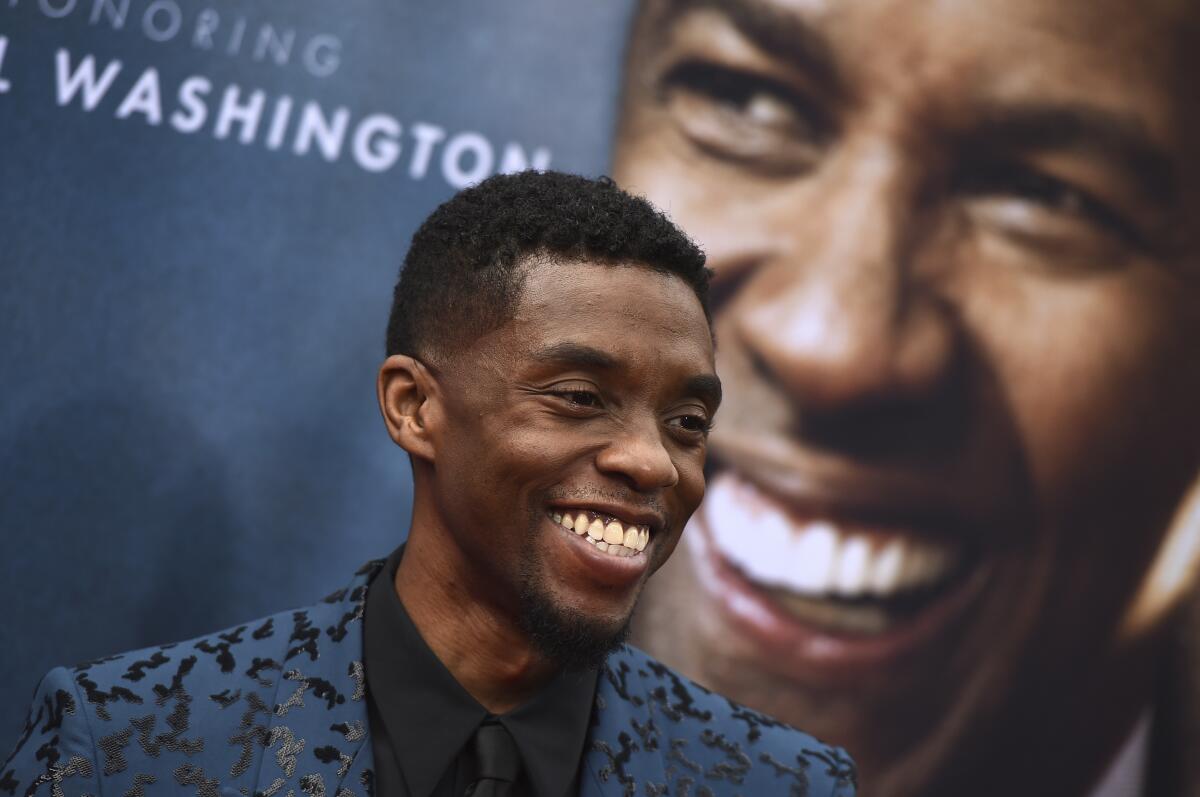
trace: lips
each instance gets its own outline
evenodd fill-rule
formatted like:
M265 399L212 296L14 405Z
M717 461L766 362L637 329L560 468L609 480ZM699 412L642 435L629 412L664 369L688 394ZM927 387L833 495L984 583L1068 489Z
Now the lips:
M607 502L554 501L544 508L544 521L551 529L547 551L554 551L556 556L562 556L561 565L569 575L566 580L575 582L580 589L603 592L605 601L611 599L613 590L625 591L642 582L650 570L657 536L666 520L658 512Z
M735 632L751 637L778 666L814 672L835 670L846 673L857 664L872 668L914 652L949 629L981 587L981 558L968 546L948 536L881 520L865 522L837 512L805 513L728 470L712 479L692 542L702 581Z

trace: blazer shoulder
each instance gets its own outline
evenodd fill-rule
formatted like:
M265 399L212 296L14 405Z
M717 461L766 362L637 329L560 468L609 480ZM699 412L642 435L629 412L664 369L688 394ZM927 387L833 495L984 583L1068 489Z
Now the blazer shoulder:
M83 705L93 719L109 723L117 718L164 708L175 698L185 698L193 724L253 694L252 702L272 699L281 680L288 680L291 672L312 667L336 645L361 646L361 638L354 634L354 621L361 619L366 580L356 578L356 582L309 606L284 611L184 641L155 646L84 662L68 669ZM355 576L366 574L373 562Z
M105 790L141 794L148 783L204 784L217 769L228 783L254 777L250 770L268 744L273 719L302 700L295 695L297 685L323 696L327 692L346 699L317 675L322 652L331 661L331 645L362 643L353 632L353 621L360 618L365 584L353 584L312 606L290 610L184 641L144 648L52 670L39 684L15 749L0 768L0 794L95 794ZM276 705L281 695L288 705Z
M621 699L644 705L648 710L648 721L656 724L665 737L665 753L683 770L690 768L712 780L733 784L739 794L792 794L810 797L851 797L856 792L857 774L853 760L844 749L823 743L807 733L753 709L741 705L689 679L637 649L627 645L609 659L602 677ZM725 793L722 788L714 788L715 793Z

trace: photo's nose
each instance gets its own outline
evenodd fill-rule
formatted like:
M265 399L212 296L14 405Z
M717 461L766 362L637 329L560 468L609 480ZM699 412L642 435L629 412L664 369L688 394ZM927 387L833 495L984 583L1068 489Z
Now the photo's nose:
M679 474L671 455L664 445L656 423L654 428L630 429L613 437L597 456L596 461L597 468L602 472L621 479L638 491L643 492L672 487L679 481Z
M734 335L762 371L804 408L817 410L876 403L892 399L917 400L939 387L954 359L957 335L950 307L938 296L933 275L923 273L918 264L929 259L916 203L900 176L879 168L846 174L817 213L797 225L794 218L790 235L781 236L726 311L733 315Z

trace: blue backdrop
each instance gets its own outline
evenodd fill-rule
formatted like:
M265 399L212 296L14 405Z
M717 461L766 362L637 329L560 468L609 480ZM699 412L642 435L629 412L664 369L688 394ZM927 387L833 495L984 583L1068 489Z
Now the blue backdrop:
M410 496L406 459L387 439L375 407L374 387L391 289L410 234L422 218L461 184L497 170L539 165L593 174L605 172L628 3L517 2L298 0L190 3L183 0L0 0L0 274L0 386L0 532L5 542L0 591L0 736L15 739L35 682L50 667L203 632L313 599L338 587L361 561L387 552L406 535Z

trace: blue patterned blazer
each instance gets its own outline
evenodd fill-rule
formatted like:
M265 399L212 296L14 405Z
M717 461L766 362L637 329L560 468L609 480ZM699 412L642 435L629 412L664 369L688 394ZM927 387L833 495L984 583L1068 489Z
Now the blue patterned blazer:
M41 683L14 752L0 769L0 794L49 796L191 794L202 796L344 797L373 794L373 758L365 697L362 621L367 584L383 562L375 561L361 569L351 584L313 607L282 613L199 639L132 652L51 671ZM794 797L850 797L855 791L855 770L848 755L759 713L739 706L687 680L634 648L624 647L609 657L599 677L580 779L580 794L586 797L678 795L790 795Z

